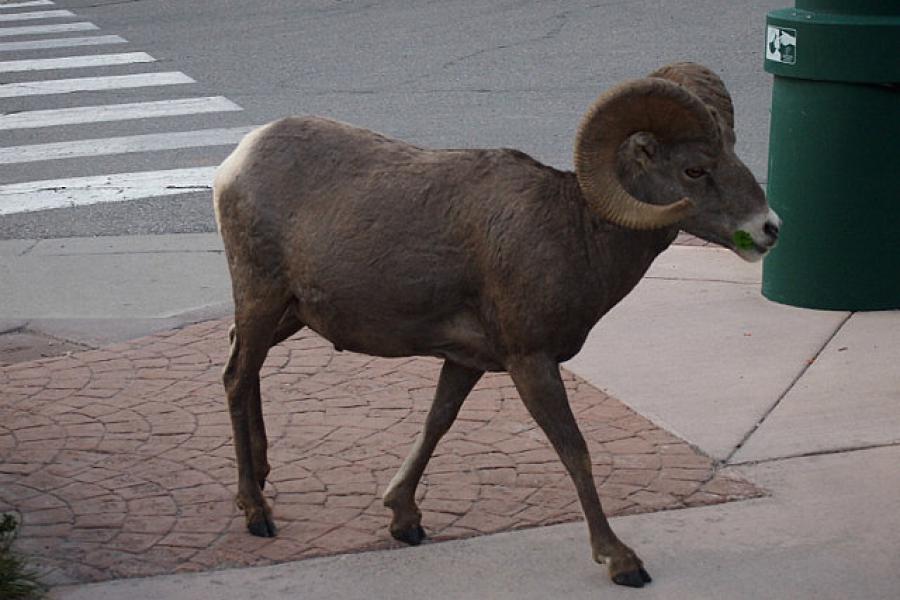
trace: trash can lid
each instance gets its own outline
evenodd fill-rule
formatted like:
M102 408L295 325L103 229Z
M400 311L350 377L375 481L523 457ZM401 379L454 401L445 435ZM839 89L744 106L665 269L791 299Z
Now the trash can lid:
M900 15L900 5L894 0L796 0L795 5L797 9L825 12L854 14L859 15Z
M798 8L779 9L768 13L765 46L765 70L779 76L816 80L869 83L900 83L900 2L889 0L797 0Z

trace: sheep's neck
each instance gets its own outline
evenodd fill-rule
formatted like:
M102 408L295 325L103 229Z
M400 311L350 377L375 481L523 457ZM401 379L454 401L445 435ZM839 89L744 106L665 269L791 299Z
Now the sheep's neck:
M598 319L629 293L638 283L658 255L668 248L677 236L678 229L673 227L647 231L638 231L617 226L605 220L590 209L582 194L574 174L569 174L566 183L566 196L571 199L570 206L582 213L580 219L584 232L584 248L580 255L572 258L583 262L579 267L584 269L585 283L594 289L590 291L595 298L596 319Z

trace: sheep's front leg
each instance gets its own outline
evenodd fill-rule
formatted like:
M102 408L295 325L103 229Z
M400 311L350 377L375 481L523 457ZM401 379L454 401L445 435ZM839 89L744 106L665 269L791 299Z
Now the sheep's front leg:
M593 557L598 563L608 562L609 573L614 583L634 587L641 587L652 580L637 555L617 538L604 515L592 476L592 465L587 446L571 411L557 363L546 356L529 356L515 359L508 365L510 374L527 409L547 436L574 482L589 528Z
M435 397L426 419L425 425L400 469L389 484L384 496L384 505L392 509L393 517L390 527L390 532L394 538L412 545L418 545L426 535L421 525L421 514L415 502L415 491L427 464L438 442L454 422L465 399L484 372L469 368L447 360L444 364L439 379Z

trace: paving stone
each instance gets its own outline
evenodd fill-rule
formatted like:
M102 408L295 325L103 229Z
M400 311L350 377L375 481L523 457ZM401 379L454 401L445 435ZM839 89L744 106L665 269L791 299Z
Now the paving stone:
M261 382L272 470L264 495L269 498L280 533L274 540L249 536L233 500L237 480L229 420L220 375L227 352L227 321L212 321L101 349L0 367L0 508L20 513L25 524L16 545L57 582L75 582L270 563L372 548L399 547L386 530L391 516L379 498L419 432L435 390L440 361L426 358L388 360L335 351L327 341L305 331L272 350ZM453 428L438 447L416 495L430 538L438 540L581 519L573 485L546 439L524 410L509 376L489 373L480 381ZM759 495L760 491L743 481L717 476L711 459L568 372L562 372L572 405L593 455L594 473L606 511L611 515L713 503Z

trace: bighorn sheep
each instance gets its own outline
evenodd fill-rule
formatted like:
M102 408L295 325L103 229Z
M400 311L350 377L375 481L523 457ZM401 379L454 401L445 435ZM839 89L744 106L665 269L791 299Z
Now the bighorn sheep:
M423 355L444 358L436 393L421 434L383 496L392 513L391 535L412 545L425 536L413 494L436 444L452 423L467 395L485 371L508 371L531 415L545 432L573 480L586 517L594 559L608 564L610 576L618 584L639 587L651 580L638 556L615 536L605 518L592 476L590 455L568 404L558 365L576 354L599 319L634 288L657 255L671 245L680 229L733 250L746 260L758 260L775 243L780 223L750 171L734 154L733 105L722 81L709 68L681 62L608 90L586 113L576 137L574 174L550 168L513 149L426 150L342 123L315 117L285 118L250 132L216 173L213 201L233 284L235 323L230 332L231 350L223 376L233 428L238 471L238 501L252 535L273 536L276 528L261 490L268 474L267 443L261 407L259 372L269 349L306 325L339 348L384 357Z

